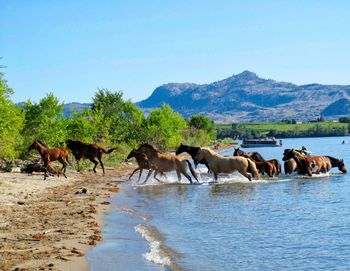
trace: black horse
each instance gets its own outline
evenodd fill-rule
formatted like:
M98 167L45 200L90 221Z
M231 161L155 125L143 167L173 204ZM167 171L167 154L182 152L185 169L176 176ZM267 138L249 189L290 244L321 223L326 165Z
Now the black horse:
M347 170L344 163L343 159L339 159L329 156L324 156L324 157L329 159L330 162L332 167L338 167L339 170L344 173L347 173Z
M175 154L178 155L184 152L187 152L192 158L196 167L197 167L198 164L203 164L207 167L208 171L209 173L210 171L209 167L205 159L198 161L195 159L196 155L200 148L201 147L195 147L187 145L181 144L177 150L176 150Z

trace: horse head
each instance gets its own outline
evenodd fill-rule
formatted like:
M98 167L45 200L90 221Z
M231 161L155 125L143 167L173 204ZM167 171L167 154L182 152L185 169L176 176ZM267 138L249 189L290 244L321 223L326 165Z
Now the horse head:
M37 140L36 140L28 147L28 151L32 150L37 148L38 146Z
M181 143L181 144L177 150L176 150L175 154L178 155L186 151L188 149L186 148L187 146Z
M341 172L346 173L347 173L347 170L343 160L342 158L341 160L339 160L338 168Z
M283 153L283 157L282 160L285 161L286 161L294 157L295 156L294 151L294 149L285 149Z
M246 153L241 150L240 151L240 147L236 147L234 148L235 150L233 154L233 156L241 156Z

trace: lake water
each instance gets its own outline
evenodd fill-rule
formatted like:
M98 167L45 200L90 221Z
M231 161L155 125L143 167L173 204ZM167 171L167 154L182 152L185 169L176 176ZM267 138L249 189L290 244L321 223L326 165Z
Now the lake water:
M183 184L176 184L174 175L170 175L165 184L158 185L153 179L150 185L138 186L135 180L123 184L121 192L111 199L112 209L105 217L105 225L103 229L103 242L92 249L87 256L91 264L90 271L128 270L132 271L151 270L350 270L350 174L340 174L337 168L333 168L330 174L312 178L289 176L250 182L237 174L221 177L218 184L208 184L213 180L202 167L202 185L187 185L183 177ZM259 151L265 159L277 158L281 161L283 148L299 148L304 145L317 156L323 154L341 158L350 168L350 144L341 145L342 140L350 140L344 136L330 138L316 138L286 139L282 148L244 149L248 151ZM231 155L233 150L228 150L224 154Z

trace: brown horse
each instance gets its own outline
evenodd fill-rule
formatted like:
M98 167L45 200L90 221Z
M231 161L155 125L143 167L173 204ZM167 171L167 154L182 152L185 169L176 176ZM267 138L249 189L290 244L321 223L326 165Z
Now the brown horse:
M148 179L153 171L154 170L150 169L150 163L148 158L145 153L142 153L134 149L134 150L131 151L127 157L127 159L130 159L134 157L136 159L138 166L139 167L135 169L129 177L129 181L135 172L136 173L139 169L140 171L138 181L140 180L142 173L143 169L149 170L148 174L144 182L142 183L145 183Z
M293 149L285 149L284 154L283 161L287 161L289 159L294 159L299 169L299 174L307 175L312 176L312 173L319 174L320 172L324 173L328 172L331 168L331 163L321 156L307 156Z
M68 178L65 174L66 170L66 167L69 162L68 157L68 151L64 148L60 147L52 148L51 149L46 147L46 145L41 142L41 141L37 139L29 146L28 151L35 149L38 151L44 163L44 180L46 180L49 163L52 161L58 161L62 164L62 168L61 171L65 178ZM60 171L57 172L59 178L60 172Z
M285 174L292 174L293 172L297 172L299 171L298 166L295 160L292 158L293 159L289 159L284 162L284 168Z
M154 177L157 181L161 182L162 181L155 176L160 172L161 173L173 171L176 171L179 182L181 179L181 173L193 184L191 177L187 172L187 167L189 168L191 173L198 183L198 178L191 164L188 159L171 154L163 153L157 150L152 146L148 144L141 144L137 151L146 155L149 161L150 168L155 170Z
M278 176L281 172L281 165L277 159L266 160L257 152L251 152L247 153L239 149L241 148L235 146L235 150L233 154L235 156L242 156L250 159L255 162L268 162L268 164L260 163L262 164L257 165L258 170L259 169L259 165L262 171L259 172L263 174L265 171L271 178L270 174ZM272 165L272 171L270 171L271 167L271 163ZM272 173L267 173L270 172Z
M246 173L251 172L255 176L260 178L260 174L259 174L255 164L253 161L247 158L239 156L234 156L228 157L222 156L207 148L201 148L196 155L195 159L200 160L205 159L214 175L214 179L217 180L219 173L231 173L237 171L245 177L251 181L251 176Z
M96 168L98 164L98 162L94 159L97 158L101 165L103 171L103 175L105 175L104 164L103 166L102 158L102 154L105 153L110 153L116 149L117 148L112 148L108 150L107 150L100 146L96 144L92 144L86 143L80 141L76 141L69 139L68 139L66 143L68 148L71 150L78 164L78 172L79 170L79 162L81 158L89 159L90 161L94 163L94 167L93 170L96 174Z

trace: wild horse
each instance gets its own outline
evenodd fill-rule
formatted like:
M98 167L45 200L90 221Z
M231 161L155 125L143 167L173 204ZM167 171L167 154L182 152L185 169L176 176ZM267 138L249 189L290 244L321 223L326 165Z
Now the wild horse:
M325 159L329 159L330 164L331 162L331 167L338 167L339 170L344 173L347 173L347 170L344 163L343 159L338 159L331 156L324 156Z
M116 149L117 148L112 148L108 150L107 150L100 146L96 144L92 144L86 143L80 141L76 141L69 139L68 139L66 143L68 148L71 150L78 164L78 172L79 170L79 162L81 158L89 159L90 161L94 163L94 167L93 170L96 174L96 168L98 164L98 163L95 159L97 158L101 165L103 171L103 175L105 175L104 164L103 166L102 158L102 154L105 153L109 154L110 153Z
M261 169L265 172L271 177L270 174L278 176L281 172L281 165L277 159L270 159L272 160L267 160L267 163L268 162L273 164L273 168L271 173L270 168L270 166L262 163L259 165ZM235 147L235 150L233 154L235 156L244 156L244 157L252 159L255 162L266 162L266 161L258 152L251 152L247 153L241 150L240 149L239 147ZM266 171L264 170L262 169L266 169Z
M172 171L176 171L179 182L181 179L181 174L183 174L192 184L192 180L190 176L187 172L187 167L189 168L191 173L198 183L197 176L189 160L177 156L172 154L163 153L157 150L153 146L143 143L145 144L141 144L137 151L146 155L149 160L150 168L155 170L154 177L157 180L161 182L162 181L155 176L159 173L169 172Z
M321 172L324 173L328 172L331 168L331 164L329 160L322 156L306 156L299 152L294 149L285 149L283 155L283 161L286 161L290 159L294 159L297 165L299 170L299 174L307 175L312 176L312 172L317 174Z
M128 154L127 159L135 158L137 162L138 166L139 167L135 169L129 177L129 181L135 172L136 173L139 169L140 171L138 181L140 180L142 173L143 169L145 169L149 170L148 174L144 182L142 183L145 183L148 179L152 173L153 171L150 167L150 163L148 158L145 153L140 152L134 149Z
M65 174L67 165L69 163L68 156L68 151L64 148L60 147L52 148L48 148L44 143L37 139L29 146L28 151L35 149L38 151L44 163L44 180L46 180L49 162L58 160L62 165L62 167L61 171L65 178L68 178ZM60 171L57 172L59 178L60 172Z
M199 160L205 159L207 162L211 171L212 171L214 175L214 179L217 180L219 173L231 173L237 171L247 178L251 181L251 177L246 172L250 172L256 177L260 178L260 174L259 174L255 164L253 161L247 158L239 156L234 156L226 157L216 153L208 148L201 148L198 152L195 158Z
M195 166L196 166L199 164L204 164L207 168L209 173L210 170L207 162L203 159L199 161L196 160L195 157L198 152L200 148L201 147L195 147L187 145L181 144L177 150L176 150L175 154L178 155L184 152L187 152L192 158L194 162Z

